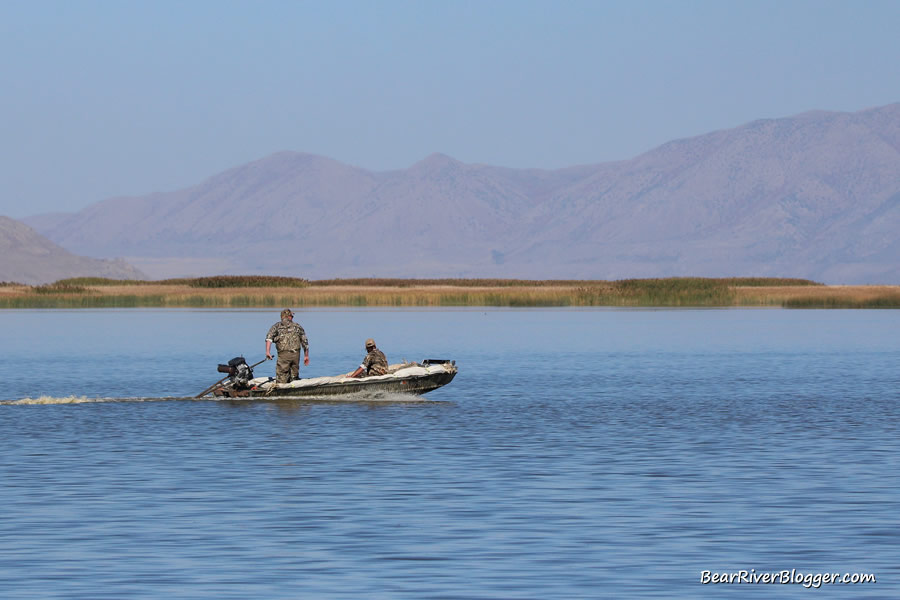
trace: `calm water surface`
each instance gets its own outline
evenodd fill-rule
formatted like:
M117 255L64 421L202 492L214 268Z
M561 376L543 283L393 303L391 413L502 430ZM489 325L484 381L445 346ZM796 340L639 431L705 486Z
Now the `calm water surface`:
M146 310L0 311L0 478L0 598L201 598L752 598L781 597L900 598L900 311L668 310L531 310L313 310L296 314L310 337L312 364L301 373L313 377L351 371L364 356L363 339L373 336L390 359L455 358L461 371L450 385L413 402L394 395L361 402L188 400L219 378L216 365L242 353L251 364L263 358L264 335L279 311ZM702 585L700 573L741 571L875 574L878 583L851 585ZM256 374L273 374L269 361Z

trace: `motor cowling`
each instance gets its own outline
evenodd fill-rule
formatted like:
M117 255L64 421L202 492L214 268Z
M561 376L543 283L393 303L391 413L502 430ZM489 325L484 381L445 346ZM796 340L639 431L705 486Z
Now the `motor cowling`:
M226 364L219 364L217 371L223 373L229 374L229 382L233 388L244 388L248 387L249 381L254 378L252 370L243 357L235 357Z

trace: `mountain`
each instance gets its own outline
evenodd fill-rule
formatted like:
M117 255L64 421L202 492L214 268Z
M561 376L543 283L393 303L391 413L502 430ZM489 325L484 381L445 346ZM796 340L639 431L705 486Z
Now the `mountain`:
M713 276L750 275L805 277L835 283L900 283L900 247L896 233L900 224L900 103L853 114L815 112L784 119L756 121L742 127L670 143L641 156L597 173L556 193L535 215L532 242L524 243L511 259L532 260L558 249L565 253L554 260L605 266L609 278L688 274ZM564 250L557 243L567 239Z
M0 281L18 282L33 285L48 283L69 277L92 276L120 279L134 279L147 278L144 274L121 260L102 260L73 255L36 232L25 224L4 216L0 216L0 254L5 258L0 264Z
M124 256L154 276L262 273L321 278L357 276L575 278L611 279L684 275L805 277L831 283L900 283L900 165L900 103L852 113L816 111L786 118L755 121L740 127L668 143L630 160L553 170L515 169L466 164L436 153L402 171L372 172L315 155L284 152L221 173L191 188L165 194L104 200L68 216L33 216L25 221L49 238L72 251L97 256Z

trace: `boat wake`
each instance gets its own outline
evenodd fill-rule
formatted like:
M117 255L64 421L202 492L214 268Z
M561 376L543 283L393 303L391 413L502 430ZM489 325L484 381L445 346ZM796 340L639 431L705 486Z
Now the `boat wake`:
M42 396L35 398L29 397L17 400L0 400L0 405L56 405L79 404L104 403L137 402L144 402L174 400L182 400L186 398L174 397L146 398L148 397L127 398L97 397L92 398L84 396L73 396L64 397L46 396Z
M61 397L51 396L29 397L16 400L0 400L0 405L61 405L107 403L175 401L195 400L221 402L265 402L272 401L301 403L305 402L326 403L426 403L439 401L424 398L417 395L395 392L362 392L346 395L332 395L293 397L275 397L269 398L265 396L242 398L227 398L208 396L199 399L192 397L136 397L128 398L106 397L69 396Z

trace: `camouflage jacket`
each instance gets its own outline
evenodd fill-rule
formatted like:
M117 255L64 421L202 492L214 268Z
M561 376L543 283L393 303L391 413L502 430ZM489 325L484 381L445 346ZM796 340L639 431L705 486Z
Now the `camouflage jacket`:
M299 351L302 346L304 352L308 352L309 345L307 337L302 326L290 320L283 320L274 324L269 330L265 339L273 341L276 345L278 352L289 351Z
M366 371L367 375L382 375L387 373L388 363L385 354L376 348L368 352L361 365Z

